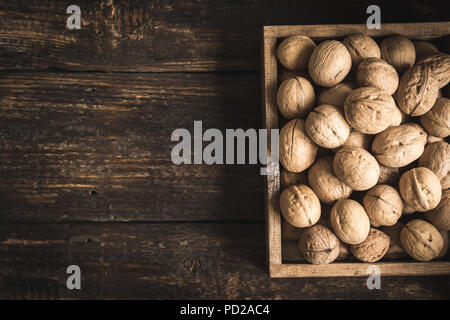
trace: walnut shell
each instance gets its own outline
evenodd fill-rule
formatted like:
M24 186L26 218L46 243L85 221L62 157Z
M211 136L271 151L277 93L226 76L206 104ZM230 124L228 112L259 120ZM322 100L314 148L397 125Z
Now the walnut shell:
M407 253L409 255L416 260L421 261L428 261L437 258L443 246L443 238L437 229L429 223L423 220L415 219L407 223L401 231L400 238L402 246Z
M379 47L377 43L370 37L362 33L355 33L357 34L352 34L346 37L343 41L344 46L345 46L350 54L352 61L352 69L356 69L361 62L365 59L372 58L381 58L381 52Z
M352 189L338 179L333 172L333 159L330 155L317 160L311 167L308 172L308 179L310 187L312 188L319 199L326 204L333 204L336 200L348 198L352 194Z
M385 166L383 165L379 165L380 169L380 175L377 184L379 184L396 185L398 182L400 177L400 173L398 168L394 168Z
M279 148L279 153L280 161L285 169L291 172L302 172L312 165L315 159L318 148L316 144L307 136L305 126L304 120L300 119L295 119L288 122L281 130L279 139L280 143Z
M434 225L437 229L450 230L450 189L445 189L447 190L443 190L442 195L441 201L439 202L438 206L429 212L425 213L424 218Z
M391 95L378 88L372 87L362 87L351 92L347 97L344 105L345 117L348 123L356 130L366 134L375 134L384 130L390 126L396 107L395 102Z
M419 61L426 57L439 53L439 49L434 45L431 43L427 41L413 41L416 53L416 61Z
M426 64L420 63L407 70L400 79L397 95L397 100L399 108L408 115L415 116L419 116L424 114L432 108L438 96L439 89L437 81L431 68Z
M371 154L362 148L348 147L344 147L336 153L333 162L333 167L335 174L338 178L340 180L354 190L363 191L371 188L377 183L380 173L380 169L377 161Z
M320 201L312 190L307 185L294 185L282 191L280 198L280 209L283 216L286 221L295 227L308 227L314 225L319 220L321 213Z
M365 262L375 262L381 259L386 253L389 247L390 239L388 235L381 231L373 228L371 228L369 234L366 239L362 242L358 244L350 245L350 249L353 255L359 260Z
M375 136L372 145L372 152L378 161L382 164L389 167L402 167L407 165L418 159L424 151L424 148L427 141L427 134L418 124L411 123L390 127Z
M407 255L401 245L400 236L401 230L403 229L403 225L399 223L395 224L396 225L382 227L381 230L389 236L390 240L389 247L385 255L385 258L393 259L397 259L405 257Z
M309 75L307 71L307 70L294 71L288 70L285 69L280 72L279 79L279 84L283 83L286 80L291 79L289 78L301 77L306 79L311 82L310 78L309 80Z
M309 137L318 145L325 148L335 148L345 144L350 132L350 127L344 118L342 110L332 105L321 105L310 112L306 120L306 131Z
M446 189L450 188L450 173L448 173L441 181L441 183L442 189Z
M434 172L440 181L446 177L450 169L450 145L443 141L441 142L436 142L426 145L425 149L418 162L419 166L427 168Z
M400 194L407 205L419 212L423 212L431 210L437 207L441 199L442 193L441 185L439 180L433 172L427 168L422 167L418 167L405 172L400 178L399 185Z
M306 36L300 35L296 35L285 38L280 44L277 49L277 55L278 59L283 66L287 69L292 70L299 70L307 68L309 58L316 45L313 40Z
M323 89L320 94L318 98L318 105L328 104L334 106L343 108L345 100L349 93L357 88L350 82L344 81L332 87Z
M348 199L341 199L336 202L331 211L330 216L330 221L334 231L341 241L350 244L357 244L363 242L368 236L370 228L370 221L363 207L356 201Z
M376 185L367 192L363 199L364 207L372 225L377 226L391 226L397 223L398 219L401 217L403 208L403 202L400 195L395 188L388 185Z
M304 184L306 184L307 180L305 172L295 173L289 171L283 168L280 168L280 183L282 188L284 189L289 187L293 185Z
M299 248L302 254L307 261L313 264L329 264L337 258L339 253L339 239L335 236L331 230L324 226L319 224L316 224L302 232L299 242Z
M367 150L369 150L372 142L372 136L370 135L364 134L352 128L350 128L350 132L348 137L346 141L342 147L358 147ZM335 152L339 151L340 147L333 150Z
M304 229L302 228L295 227L293 226L289 223L282 217L281 218L281 233L282 239L290 241L298 241L299 238L301 233Z
M443 239L443 246L437 258L441 258L445 257L448 251L449 245L449 238L448 231L446 230L438 230L440 233ZM336 259L339 259L339 255L338 258Z
M443 53L440 53L427 57L419 62L425 64L430 67L436 77L437 83L438 88L440 89L444 87L449 83L450 79L450 55Z
M396 106L395 105L394 112L390 126L397 126L405 122L406 118L406 115Z
M341 82L346 77L350 70L352 62L351 57L347 49L341 42L334 40L326 40L319 44L313 51L309 60L308 69L311 77L315 83L321 86L330 87L334 86Z
M445 138L450 135L450 99L444 98L437 98L435 103L431 109L426 113L420 117L420 122L427 132L429 134L436 137L441 138Z
M445 140L442 138L436 137L428 134L427 137L427 145L435 142L441 142Z
M402 73L414 64L416 59L416 54L414 45L407 37L400 35L396 35L384 39L381 43L381 58L391 65L400 73Z
M398 87L399 79L397 72L394 67L393 67L381 59L375 58L371 58L361 62L357 70L356 77L357 84L361 87L375 87L380 89L391 95L394 94Z
M311 84L307 79L300 77L294 77L286 80L281 84L277 92L277 105L282 115L287 119L292 119L297 117L301 117L307 113L312 109L315 99L314 89Z
M404 206L402 214L405 215L412 214L416 212L415 208L410 207L407 203L404 203Z

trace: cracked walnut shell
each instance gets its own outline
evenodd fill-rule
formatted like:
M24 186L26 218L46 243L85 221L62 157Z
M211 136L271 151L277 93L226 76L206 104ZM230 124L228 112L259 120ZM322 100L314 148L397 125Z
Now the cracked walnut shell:
M424 167L418 167L405 172L401 177L399 183L399 187L400 193L403 199L408 206L419 212L423 212L431 210L437 207L441 199L442 191L440 182L436 175L430 170Z
M376 227L383 226L391 226L397 223L398 219L401 217L403 209L403 202L400 195L396 189L388 185L376 185L367 192L363 199L364 207L372 225Z
M443 239L439 231L431 224L423 220L415 219L407 223L401 231L400 238L402 246L409 255L416 260L421 261L429 261L436 258L440 253L444 244Z
M304 258L309 262L313 264L329 264L337 258L339 254L339 249L340 245L339 240L330 229L320 224L316 224L302 232L299 241L299 248Z
M320 201L312 190L307 185L294 185L282 191L280 198L280 209L283 216L286 221L295 227L308 227L314 225L319 220L321 213Z
M365 262L375 262L381 259L386 253L389 247L390 239L388 235L381 231L373 228L371 228L369 234L366 239L362 242L354 245L350 245L350 249L353 255L359 260Z
M348 199L341 199L336 202L331 211L330 220L332 227L334 231L341 241L350 244L357 244L363 242L368 236L370 228L370 221L363 207L356 201Z

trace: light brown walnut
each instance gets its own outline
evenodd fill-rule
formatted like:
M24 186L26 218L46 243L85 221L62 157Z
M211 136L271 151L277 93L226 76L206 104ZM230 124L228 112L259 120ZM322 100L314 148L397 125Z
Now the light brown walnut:
M416 54L414 45L407 37L400 35L394 35L383 40L380 45L381 49L381 58L391 65L401 74L415 63L416 58Z
M378 58L371 58L362 61L359 65L356 75L356 81L360 87L376 87L383 90L391 95L394 94L398 87L399 79L397 72L394 67L393 67L383 60Z
M450 189L445 189L447 190L443 190L441 200L436 208L424 214L426 220L433 224L437 229L450 230Z
M306 36L300 35L296 35L285 38L280 44L277 49L277 55L278 59L283 66L287 69L292 70L299 70L307 68L309 58L316 45L313 40Z
M344 107L345 100L349 93L357 88L349 81L344 81L332 87L323 89L320 94L318 98L318 105L328 104L331 105L342 108Z
M304 258L309 262L313 264L328 264L334 261L339 256L339 245L340 247L339 239L335 236L331 230L324 226L319 224L317 224L303 231L300 237L299 244L299 248Z
M336 202L331 211L330 220L332 227L335 233L339 238L342 241L349 244L357 244L363 242L368 236L370 228L370 221L363 207L356 201L348 199L341 199Z
M450 169L450 145L443 141L439 142L435 142L427 145L425 149L418 162L419 166L427 168L434 172L440 181L441 181L447 176Z
M315 97L314 89L310 82L306 79L301 77L294 77L286 80L281 84L277 92L277 105L282 115L287 119L291 119L301 117L308 113L312 108L314 103Z
M308 227L314 225L319 220L321 213L320 201L312 190L307 185L294 185L282 191L280 197L280 209L284 219L294 227Z
M350 245L350 249L353 255L359 260L365 262L375 262L381 259L387 252L389 247L390 239L388 235L381 231L373 228L371 228L369 234L366 239L362 242L358 244Z
M388 185L376 185L367 192L363 199L363 204L370 221L375 227L384 226L391 226L397 223L398 219L401 217L403 208L403 201L400 195L396 189Z
M445 53L440 53L427 57L420 61L421 64L425 64L430 67L436 78L438 88L440 89L444 87L449 83L450 79L450 55Z
M431 224L423 220L415 219L407 223L403 228L400 235L400 238L403 249L414 259L420 261L429 261L437 258L443 246L443 239L439 231Z
M433 44L431 42L425 41L413 41L416 53L416 61L419 61L426 57L439 53L439 49Z
M436 137L441 138L445 138L450 135L450 99L444 98L437 98L432 108L426 113L420 117L420 122L427 132L429 134Z
M362 61L369 58L381 58L381 51L377 43L370 37L362 33L357 33L347 36L343 41L343 43L347 49L350 54L352 61L352 69L356 70L361 62Z

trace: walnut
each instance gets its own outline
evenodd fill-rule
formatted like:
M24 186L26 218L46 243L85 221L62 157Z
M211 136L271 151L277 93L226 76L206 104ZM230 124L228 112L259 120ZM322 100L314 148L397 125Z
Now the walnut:
M337 258L339 253L339 239L335 236L331 230L324 226L319 224L316 224L302 232L299 242L299 247L302 254L307 261L313 264L329 264Z
M301 117L307 113L312 109L314 103L315 97L314 89L311 84L307 79L300 77L293 77L295 78L290 78L284 81L280 86L277 93L277 105L282 115L287 119L292 119L297 117Z
M371 188L377 183L380 172L379 166L375 158L368 152L362 148L350 147L344 147L336 153L333 162L333 167L335 174L338 178L340 180L354 190L363 191Z
M438 206L429 212L425 213L424 218L434 225L437 229L450 230L450 189L445 189L447 190L443 190L442 195L441 201L439 202Z
M394 114L390 125L393 126L397 126L405 122L406 120L406 116L396 105L394 109Z
M309 137L318 145L325 148L335 148L344 144L349 136L350 128L345 119L342 110L332 105L321 105L310 112L306 120L306 131Z
M403 248L402 248L400 240L400 234L403 227L403 225L399 223L395 224L396 225L382 227L381 230L389 236L390 240L389 247L385 255L385 258L393 259L397 259L405 257L407 255Z
M327 104L343 108L345 100L349 93L357 88L350 82L344 81L332 87L323 89L320 94L318 98L318 105Z
M381 52L379 47L377 43L370 37L362 33L357 33L347 36L343 41L343 43L347 49L350 54L352 61L352 69L356 69L361 62L365 59L372 58L381 58Z
M307 181L305 172L296 173L290 172L284 168L280 168L280 183L282 188L284 189L289 187L293 185L302 184L306 184Z
M383 60L378 58L371 58L361 62L357 70L356 77L357 84L361 87L376 87L382 90L391 95L394 94L398 87L399 79L397 72L394 67L390 65Z
M441 142L445 140L442 138L436 137L428 134L427 137L427 145L435 142Z
M404 36L400 35L396 35L384 39L381 43L381 58L394 67L399 73L403 73L403 72L414 64L416 59L416 54L414 45L409 39Z
M335 259L338 261L340 261L348 259L350 255L350 249L349 245L339 240L339 253L337 258Z
M375 136L372 145L372 151L377 160L382 164L389 167L402 167L407 165L418 159L422 155L427 139L427 134L418 124L411 123L390 127Z
M431 210L437 207L441 199L442 193L441 185L439 180L433 172L427 168L422 167L418 167L405 172L401 177L399 183L399 187L400 193L404 201L411 207L417 211L422 212Z
M397 223L398 219L401 217L403 208L403 202L400 195L395 188L387 185L377 185L369 190L364 197L363 200L364 207L371 223L375 226L391 226Z
M308 81L312 81L309 79L309 75L307 71L307 70L294 71L288 70L282 70L279 76L279 82L280 84L287 80L291 78L300 77L307 79Z
M440 233L443 239L443 246L437 258L441 258L445 257L448 251L449 245L449 240L448 231L446 230L438 230ZM338 258L339 260L339 255Z
M418 162L419 166L427 168L434 172L441 182L447 175L450 169L450 145L443 141L441 142L436 142L426 145L425 149Z
M400 177L400 173L398 168L394 168L385 166L383 165L379 165L380 169L380 175L377 184L397 185L395 184L397 184Z
M390 239L388 235L381 231L373 228L371 228L369 234L366 239L362 243L350 245L350 249L353 255L359 260L365 262L375 262L381 259L386 253L389 247Z
M433 72L436 78L438 88L440 89L444 87L449 83L450 79L450 55L443 53L439 53L434 55L433 55L424 59L419 62L428 66L429 66Z
M352 128L350 128L350 133L346 141L342 147L358 147L367 150L369 150L372 142L372 136L370 135L364 134ZM339 151L340 147L333 150L335 152Z
M313 189L317 196L323 203L330 204L334 203L336 200L348 198L352 194L352 189L336 177L333 171L333 159L330 155L317 160L310 168L308 174L308 179L310 187Z
M420 121L423 126L429 135L435 136L439 138L445 138L450 135L450 99L444 98L437 98L435 103L431 109L426 113L420 117Z
M443 238L437 229L429 223L423 220L415 219L407 223L401 231L400 238L402 246L407 253L413 258L419 261L428 261L437 258L443 246Z
M397 100L399 108L408 115L415 116L421 116L430 110L433 106L438 96L439 89L436 78L431 68L426 64L421 63L414 66L406 71L401 78L397 94Z
M278 47L277 51L277 55L278 59L283 66L287 69L292 70L298 70L305 69L307 66L309 58L316 45L309 37L300 35L288 37L282 41Z
M294 241L298 241L299 238L301 233L304 229L302 228L295 227L293 226L289 223L282 217L281 218L281 235L283 240Z
M280 198L280 209L286 221L295 227L308 227L314 225L319 220L321 213L320 201L312 190L307 185L294 185L282 191Z
M370 228L370 221L363 207L356 201L348 199L341 199L336 202L331 211L330 220L332 227L334 231L341 241L350 244L357 244L363 242L368 236Z
M402 214L405 215L412 214L416 212L416 209L409 206L408 204L404 203L403 211Z
M279 152L280 161L285 169L289 170L291 172L302 172L312 165L315 159L318 148L316 144L310 140L306 133L304 120L298 119L294 119L287 123L281 130L279 140L280 141Z
M318 45L313 51L309 60L308 69L311 77L315 83L321 86L330 87L334 86L341 82L346 77L350 70L352 62L351 57L347 49L341 42L334 40L326 40Z
M441 183L442 189L446 189L450 188L450 173L448 173L441 181Z
M366 134L375 134L384 130L391 125L395 110L396 105L391 95L380 89L373 87L362 87L351 92L347 97L344 106L346 120L356 130Z
M419 61L426 57L439 53L439 49L434 45L431 43L427 41L413 41L416 53L416 61Z

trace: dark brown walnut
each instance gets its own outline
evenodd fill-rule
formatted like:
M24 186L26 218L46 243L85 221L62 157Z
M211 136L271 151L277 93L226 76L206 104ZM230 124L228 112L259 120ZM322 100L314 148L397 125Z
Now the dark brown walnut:
M353 128L362 133L369 134L375 134L381 132L391 125L392 119L394 115L396 105L394 100L391 95L378 88L372 87L362 87L351 92L347 97L344 105L345 117L347 121Z
M441 199L442 193L441 185L439 180L433 172L427 168L422 167L418 167L405 172L401 177L399 183L399 187L400 193L403 199L408 206L419 212L423 212L431 210L437 207Z
M354 245L350 245L350 249L353 255L359 260L365 262L375 262L381 259L386 253L389 247L390 239L388 235L381 231L373 228L371 228L369 234L366 239L362 242Z
M320 94L318 100L318 105L329 104L338 107L343 108L345 100L349 93L357 88L350 82L344 81L332 87L323 89Z
M443 239L443 246L437 258L441 258L445 257L448 251L449 245L449 234L448 236L449 231L445 230L438 230L440 233ZM338 258L339 260L339 255Z
M436 137L441 138L445 138L450 135L450 99L445 98L441 97L442 98L437 98L435 103L431 109L426 113L420 117L420 122L427 132L429 134Z
M390 240L389 247L384 257L390 259L399 259L404 257L407 255L403 248L402 249L400 238L400 234L403 227L404 226L400 223L394 224L396 225L382 227L381 230L382 231L389 236Z
M435 173L439 180L441 181L446 177L449 172L450 168L450 145L443 141L439 142L435 142L427 145L425 149L418 162L419 166L428 168Z
M333 170L333 160L332 156L327 156L317 160L311 167L308 172L308 179L310 187L312 188L319 199L326 204L333 204L336 200L348 198L352 194L352 189L336 177Z
M427 141L427 134L419 125L412 123L408 123L402 125L390 127L375 136L372 145L372 153L381 164L390 167L402 167L407 165L418 159L422 154Z
M351 147L344 147L336 153L333 162L333 170L338 179L354 190L363 191L375 186L379 178L380 170L378 163L374 157L367 151L361 148Z
M334 40L326 40L319 44L313 51L309 60L308 67L309 73L314 82L320 86L329 87L335 86L343 80L350 71L352 62L351 57L347 49L341 42Z
M439 231L431 224L423 220L417 219L408 222L403 228L400 235L400 238L403 249L414 259L420 261L429 261L438 257L443 246L443 239Z
M414 45L407 37L400 35L395 35L384 39L381 43L381 58L391 65L401 74L415 63L416 58L416 54Z
M394 67L393 67L383 60L378 58L372 58L362 61L359 65L356 75L356 81L360 87L376 87L383 90L391 95L394 94L398 87L399 79L397 72Z
M284 168L280 168L280 183L282 188L284 189L289 187L293 185L304 184L306 184L307 180L306 173L304 172L296 173L290 172Z
M306 36L300 35L295 35L286 38L281 42L277 49L277 57L280 62L286 69L291 70L299 70L307 68L308 61L310 56L316 45L313 40Z
M440 202L438 206L429 212L425 213L425 219L431 223L438 229L446 230L450 230L450 189L445 189L447 190L443 190L442 197Z
M343 43L347 49L350 54L352 61L352 69L356 70L361 62L362 61L369 58L381 58L381 52L379 47L377 43L370 37L362 33L357 33L347 36L343 41Z
M397 185L398 182L400 177L400 173L398 168L394 168L385 166L383 165L379 165L380 169L380 175L377 184L385 184L390 185L392 186Z
M291 172L302 172L312 165L316 156L318 148L316 144L310 139L306 133L305 124L304 120L300 119L295 119L288 122L281 130L279 139L280 143L279 148L279 155L280 161L284 168Z
M427 57L419 62L425 64L430 67L434 74L436 78L438 84L437 85L439 89L445 87L449 83L450 79L450 55L443 53L440 53Z
M372 225L375 227L384 226L391 226L397 223L398 219L401 217L403 208L403 202L400 195L396 189L388 185L376 185L367 192L363 199L364 207Z
M433 106L438 96L439 89L437 80L431 68L427 64L421 63L412 67L405 72L401 78L397 94L397 102L399 107L405 114L413 116L421 116L430 110Z
M341 241L340 242L339 249L339 253L337 258L335 259L338 261L347 260L351 255L350 249L349 245Z
M339 240L329 228L319 224L313 226L308 228L302 232L299 242L299 248L302 254L307 261L313 264L328 264L334 261L339 256Z
M306 120L306 130L309 137L318 145L324 148L329 148L329 149L338 147L344 144L349 136L350 128L344 117L342 110L337 107L330 105L321 105L310 112Z
M439 53L439 49L433 44L427 41L413 41L416 53L416 61L419 61L426 57Z
M319 220L321 213L320 201L312 190L307 185L294 185L282 191L280 197L280 210L285 220L293 226L296 227L308 227L314 225Z

